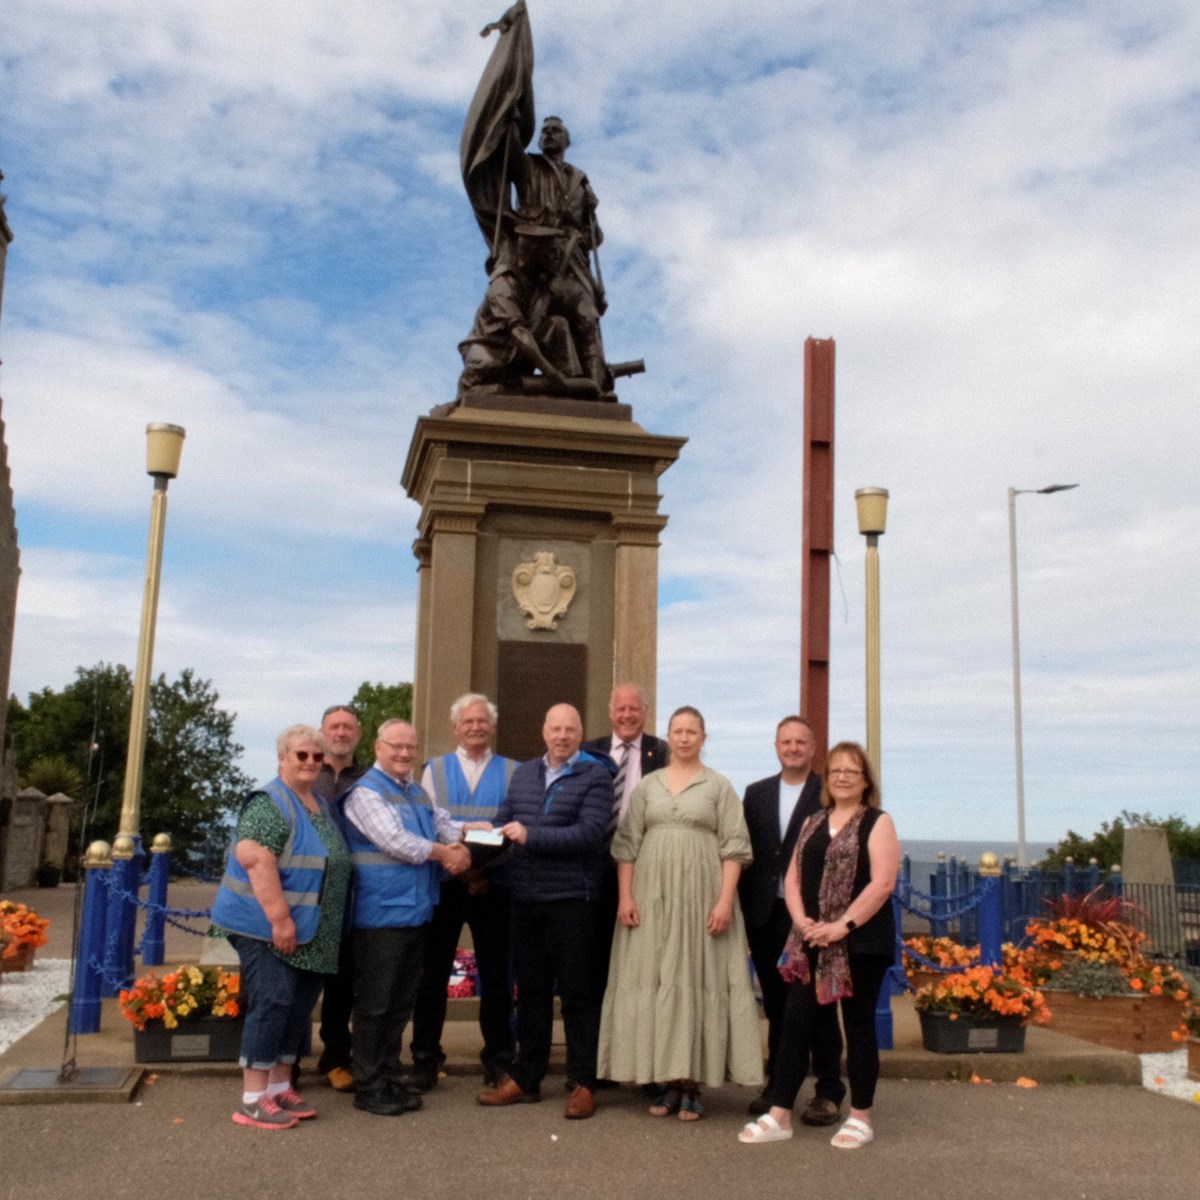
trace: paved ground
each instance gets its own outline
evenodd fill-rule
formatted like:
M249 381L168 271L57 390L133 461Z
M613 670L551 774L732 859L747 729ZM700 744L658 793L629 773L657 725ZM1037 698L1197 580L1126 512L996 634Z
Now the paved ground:
M388 1193L436 1199L477 1194L509 1200L610 1200L622 1196L728 1198L806 1195L832 1200L871 1197L926 1200L973 1194L1052 1200L1065 1198L1195 1200L1200 1169L1200 1112L1129 1086L1046 1087L1028 1091L1013 1087L884 1080L876 1103L877 1141L859 1152L834 1152L824 1131L806 1131L789 1143L749 1147L736 1143L745 1095L732 1087L710 1095L710 1116L695 1126L647 1117L637 1092L605 1093L599 1114L588 1122L567 1122L561 1116L561 1092L550 1090L544 1103L496 1111L474 1105L475 1080L456 1077L433 1093L424 1112L398 1118L373 1118L354 1112L348 1098L316 1089L321 1117L287 1133L265 1134L235 1126L228 1120L237 1088L234 1079L160 1076L132 1105L0 1108L4 1150L0 1176L0 1200L52 1200L98 1192L118 1200L158 1191L177 1200L210 1200L215 1195L323 1196L338 1200Z
M897 1002L897 1049L887 1053L876 1109L877 1142L857 1153L836 1152L828 1146L828 1131L803 1131L790 1143L746 1148L736 1142L748 1093L732 1087L708 1093L709 1118L695 1126L647 1117L644 1098L632 1088L602 1093L598 1117L583 1123L562 1120L559 1080L547 1079L544 1103L497 1111L477 1107L476 1034L472 1020L451 1022L446 1031L452 1073L429 1098L425 1112L399 1118L370 1118L311 1078L305 1087L322 1114L294 1131L268 1135L234 1126L228 1118L240 1089L231 1068L161 1071L130 1104L0 1106L0 1200L52 1200L101 1188L109 1197L144 1196L149 1182L178 1200L210 1199L220 1189L304 1198L317 1187L330 1200L351 1200L384 1189L430 1198L483 1192L501 1200L613 1200L629 1193L733 1199L801 1190L827 1198L881 1196L926 1200L976 1192L1036 1199L1128 1200L1131 1196L1194 1200L1200 1189L1200 1107L1154 1096L1139 1087L1113 1084L1053 1085L1050 1079L1138 1078L1136 1059L1041 1030L1031 1030L1026 1054L950 1059L921 1051L910 1006ZM0 1057L0 1077L13 1067L59 1065L64 1024L54 1017ZM131 1062L132 1035L109 1003L101 1034L79 1039L80 1063ZM21 895L43 913L64 906L69 930L69 891ZM168 938L168 958L195 958L197 941L183 934ZM199 888L172 894L177 906L204 907ZM968 1079L973 1068L999 1082L990 1085L948 1081L947 1071ZM70 940L55 928L47 956L64 957ZM1020 1075L1040 1081L1032 1090L1001 1081Z

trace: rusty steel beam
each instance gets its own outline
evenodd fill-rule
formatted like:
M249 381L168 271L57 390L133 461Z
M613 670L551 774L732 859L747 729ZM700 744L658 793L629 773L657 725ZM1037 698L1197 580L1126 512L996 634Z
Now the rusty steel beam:
M803 558L802 562L800 712L811 722L818 742L814 769L820 769L828 743L829 705L830 587L830 559L833 549L835 340L809 338L805 341L804 362Z

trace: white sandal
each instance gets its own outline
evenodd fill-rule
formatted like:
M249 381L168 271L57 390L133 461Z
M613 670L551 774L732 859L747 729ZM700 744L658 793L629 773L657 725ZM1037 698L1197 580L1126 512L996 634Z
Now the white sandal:
M748 1122L738 1136L738 1140L745 1144L755 1144L787 1140L793 1138L793 1128L783 1128L777 1120L768 1113L763 1115L755 1121Z
M861 1148L873 1140L874 1134L871 1126L858 1118L851 1116L843 1124L831 1140L831 1145L836 1148L850 1150Z

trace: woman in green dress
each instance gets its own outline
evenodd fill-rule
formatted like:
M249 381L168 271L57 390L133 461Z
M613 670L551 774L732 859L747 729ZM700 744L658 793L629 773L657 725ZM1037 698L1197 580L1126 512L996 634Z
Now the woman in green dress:
M602 1007L599 1076L657 1086L651 1115L695 1122L703 1115L700 1086L721 1086L728 1079L747 1086L762 1085L762 1053L757 1006L750 988L747 943L736 891L741 869L753 859L740 800L728 780L701 763L706 731L700 711L687 705L675 711L669 722L670 765L643 778L632 794L627 814L613 838L612 853L618 864L619 903L608 986Z
M329 749L320 731L306 725L294 725L281 734L277 743L279 775L247 797L240 812L227 869L212 909L213 933L226 935L238 954L241 967L240 991L245 1017L240 1062L243 1069L243 1100L232 1116L234 1123L269 1131L293 1128L298 1121L316 1116L316 1110L294 1090L291 1072L304 1048L314 1007L326 974L336 972L343 931L343 921L352 868L349 851L327 806L312 789Z

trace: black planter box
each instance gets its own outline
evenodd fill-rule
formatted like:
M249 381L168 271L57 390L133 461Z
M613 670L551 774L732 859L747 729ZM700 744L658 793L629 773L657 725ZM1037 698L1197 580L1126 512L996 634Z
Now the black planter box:
M952 1020L949 1013L922 1010L919 1014L924 1048L934 1053L951 1054L978 1053L1020 1053L1024 1051L1026 1028L1017 1018L1007 1017L985 1020L963 1014Z
M243 1027L242 1018L226 1018L203 1017L181 1023L174 1029L167 1029L160 1020L148 1021L145 1030L134 1030L135 1062L140 1063L193 1062L236 1062L239 1056Z

